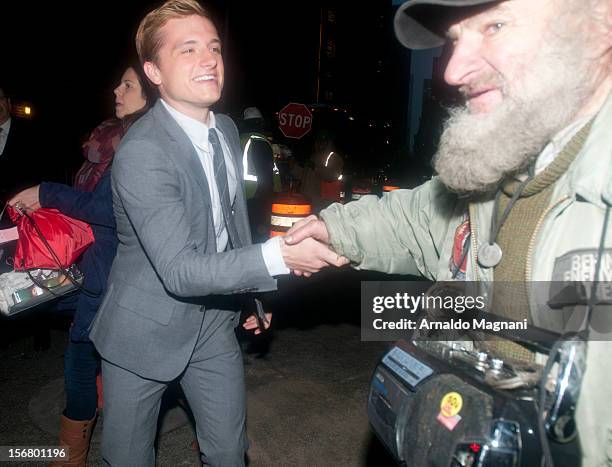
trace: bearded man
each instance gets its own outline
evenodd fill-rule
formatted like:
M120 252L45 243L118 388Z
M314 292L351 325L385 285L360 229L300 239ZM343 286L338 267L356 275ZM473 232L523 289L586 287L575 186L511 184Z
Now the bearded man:
M612 231L609 213L612 200L612 2L608 0L411 0L400 6L395 19L396 35L405 46L415 49L438 47L448 40L452 42L452 53L443 77L463 94L466 104L450 111L434 162L438 176L414 190L398 190L381 198L367 197L344 206L337 204L295 225L284 242L292 244L310 236L329 244L338 254L347 257L356 268L404 274L419 274L432 280L509 281L524 283L521 291L510 296L495 292L491 310L502 309L509 318L529 319L531 323L563 334L569 325L558 313L536 314L531 289L535 281L572 280L609 281L612 273ZM612 405L606 400L612 383L612 346L600 329L590 330L586 366L576 417L583 453L583 465L608 465L612 458Z

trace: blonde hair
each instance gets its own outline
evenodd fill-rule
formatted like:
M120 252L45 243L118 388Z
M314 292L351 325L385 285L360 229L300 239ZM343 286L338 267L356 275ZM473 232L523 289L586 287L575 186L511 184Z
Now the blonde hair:
M202 17L212 21L210 13L196 0L168 0L159 7L147 14L141 22L138 28L135 40L137 52L141 63L143 64L148 61L153 62L157 61L159 51L163 44L163 38L160 31L167 22L172 19L183 18L194 15Z

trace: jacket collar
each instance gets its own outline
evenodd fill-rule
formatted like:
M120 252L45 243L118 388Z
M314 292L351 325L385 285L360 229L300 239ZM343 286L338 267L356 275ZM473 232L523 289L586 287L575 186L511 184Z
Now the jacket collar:
M172 107L161 99L159 100L167 111L187 135L191 142L206 153L210 153L209 142L209 132L211 128L215 128L215 117L212 111L209 112L209 123L207 124L192 118L180 112Z
M612 138L611 134L612 122L612 92L595 119L589 135L582 149L569 170L569 184L570 190L591 203L603 207L605 202L612 205Z
M9 130L10 132L11 122L11 117L9 117L4 123L0 125L0 129L1 127L4 133L5 131L8 135Z

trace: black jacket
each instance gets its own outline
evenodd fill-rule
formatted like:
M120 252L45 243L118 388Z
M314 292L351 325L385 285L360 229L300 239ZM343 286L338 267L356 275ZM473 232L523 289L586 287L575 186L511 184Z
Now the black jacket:
M0 157L0 202L3 204L15 194L24 189L37 184L45 178L45 174L48 163L48 157L52 157L50 152L46 153L40 150L44 139L34 125L27 121L17 119L13 117L11 121L10 128L4 150Z

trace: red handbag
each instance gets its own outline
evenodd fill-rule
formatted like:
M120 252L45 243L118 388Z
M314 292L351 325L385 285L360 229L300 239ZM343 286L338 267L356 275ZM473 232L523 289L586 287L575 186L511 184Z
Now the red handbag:
M14 271L25 271L35 269L66 269L76 262L80 256L95 240L91 228L87 223L68 217L55 209L43 208L28 213L8 206L7 211L12 221L17 227L19 236L14 257Z

